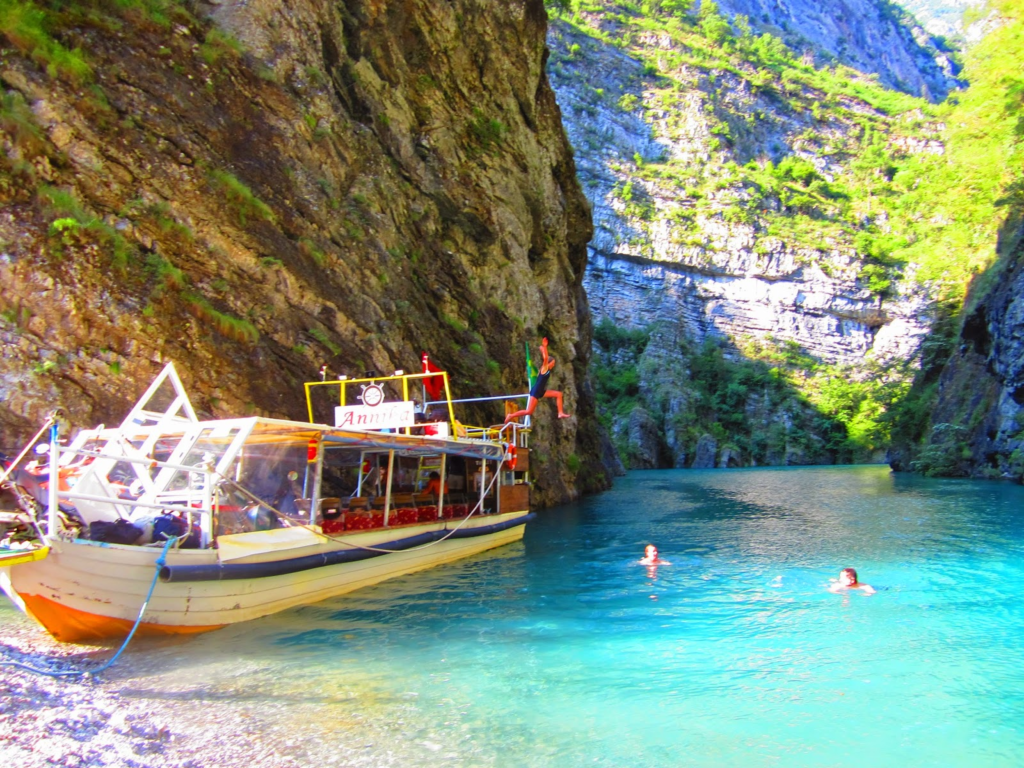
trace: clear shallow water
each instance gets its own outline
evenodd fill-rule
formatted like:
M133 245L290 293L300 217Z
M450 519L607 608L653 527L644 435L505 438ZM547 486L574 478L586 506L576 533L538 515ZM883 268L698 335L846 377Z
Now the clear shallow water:
M523 543L277 616L174 644L140 643L109 674L129 697L209 701L212 709L253 718L253 731L281 746L296 742L305 762L363 765L598 766L1018 766L1024 759L1024 613L1019 592L1024 579L1024 487L892 476L884 467L633 472L607 494L540 514ZM879 591L876 595L828 593L827 580L848 564ZM636 563L649 541L672 563L652 571Z

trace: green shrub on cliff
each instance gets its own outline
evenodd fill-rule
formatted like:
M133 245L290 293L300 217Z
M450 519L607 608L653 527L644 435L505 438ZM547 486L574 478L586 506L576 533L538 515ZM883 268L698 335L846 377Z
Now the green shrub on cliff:
M207 298L193 291L186 290L182 292L181 297L188 312L201 322L208 325L224 336L233 340L250 344L255 344L259 339L260 334L254 325L250 322L223 311L216 309Z
M80 49L69 49L55 38L56 17L38 3L0 0L0 31L14 47L31 58L46 70L51 77L61 77L75 83L87 82L93 78L93 72Z
M953 271L964 285L993 262L999 227L1015 204L1019 206L1024 178L1024 75L1019 64L1024 58L1024 6L1014 0L990 0L984 10L992 31L966 52L964 75L970 86L949 99L944 153L922 157L895 180L903 193L900 212L911 223L912 243L906 250L907 257L922 265L922 278L936 278Z
M272 210L245 184L231 173L219 170L211 170L209 174L209 179L214 186L220 190L237 217L241 225L245 226L250 216L263 220L273 222L275 218Z
M944 423L933 426L930 443L920 453L917 459L911 462L911 469L930 477L963 477L969 475L969 466L966 460L970 458L970 452L966 448L964 441L967 434L967 429L959 425Z
M645 355L654 327L631 331L604 319L594 328L595 351L591 371L602 419L618 437L618 448L628 465L631 455L624 428L635 408L641 405L662 429L673 433L675 446L682 455L692 456L699 438L706 433L737 450L743 463L765 464L849 462L869 459L889 441L888 411L907 389L902 378L885 371L857 379L845 368L823 365L794 342L750 341L740 349L724 339L710 338L701 343L682 340L669 370L663 360Z
M741 352L723 340L708 339L701 344L684 343L680 352L689 372L689 385L695 393L692 411L675 415L673 426L684 433L686 452L691 455L701 434L710 434L721 443L729 442L739 450L743 461L757 464L845 462L865 458L874 450L874 429L860 423L863 417L862 407L868 398L857 388L844 388L845 379L837 378L817 400L804 394L798 385L815 362L795 344L765 344Z
M651 337L647 329L625 329L605 318L594 327L595 354L592 359L591 374L594 383L600 413L606 424L610 424L614 415L627 416L638 402L640 389L639 359Z
M1024 88L1018 63L1024 55L1019 28L1022 8L1011 0L993 0L986 13L1001 25L968 53L965 72L970 88L937 105L890 88L843 65L814 67L770 33L755 34L742 16L726 21L713 3L621 3L575 0L552 7L564 20L576 46L583 54L567 64L587 67L585 37L622 47L658 74L642 83L622 83L624 94L607 102L635 115L645 105L660 119L644 118L671 140L684 95L694 93L693 70L704 77L697 80L710 131L711 160L701 167L668 156L655 167L645 160L622 170L635 195L658 188L657 198L672 198L671 178L679 178L678 197L685 188L701 192L690 211L697 227L725 210L734 211L728 221L753 225L755 232L781 236L793 247L829 251L839 248L861 255L861 285L882 298L889 296L906 274L933 283L942 294L961 299L970 281L995 259L995 235L1009 202L1024 200L1024 183L1014 181L1020 161L1020 128ZM747 92L772 98L779 113L812 114L818 127L798 136L784 136L772 146L758 145L775 129L771 119L751 102ZM673 212L656 206L627 207L624 213L640 232ZM599 19L613 17L618 31L612 40L599 25Z

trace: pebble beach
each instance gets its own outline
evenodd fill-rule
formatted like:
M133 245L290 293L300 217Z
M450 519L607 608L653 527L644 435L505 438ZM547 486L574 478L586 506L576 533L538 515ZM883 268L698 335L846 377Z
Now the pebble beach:
M384 746L388 742L387 726L350 720L331 733L318 733L311 722L294 722L285 709L247 690L243 679L236 690L212 687L180 673L181 685L171 686L153 681L154 666L166 662L167 645L144 637L134 641L113 666L97 676L56 678L0 665L0 765L21 768L84 767L137 768L288 768L300 766L381 766L410 764ZM119 646L85 646L58 643L0 596L0 663L14 662L54 672L96 668L113 655ZM189 646L178 641L184 657Z
M288 755L251 737L249 730L210 711L209 702L154 698L145 695L125 674L132 666L131 656L123 656L116 666L99 676L53 678L4 665L0 670L0 764L22 768L114 766L157 768L180 768L302 765L297 755ZM6 611L0 633L0 659L54 672L64 672L98 666L117 649L59 644L28 620Z

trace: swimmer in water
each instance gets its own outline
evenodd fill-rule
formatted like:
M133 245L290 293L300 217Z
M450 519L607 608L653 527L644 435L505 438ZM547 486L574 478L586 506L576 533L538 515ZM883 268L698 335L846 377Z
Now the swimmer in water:
M653 545L646 545L644 552L644 556L638 563L649 566L658 565L667 565L671 563L670 562L659 558L657 548Z
M868 584L860 583L855 568L845 568L840 571L838 580L832 580L829 589L832 592L839 593L856 589L862 590L866 594L874 594L876 590Z

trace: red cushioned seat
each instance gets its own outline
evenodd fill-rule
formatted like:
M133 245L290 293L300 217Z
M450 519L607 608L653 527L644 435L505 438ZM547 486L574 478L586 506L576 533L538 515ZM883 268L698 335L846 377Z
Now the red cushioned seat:
M392 510L389 516L389 525L406 525L418 522L419 514L417 508L401 508Z
M346 528L345 514L343 514L337 518L323 521L321 527L322 533L331 535L343 532Z
M370 515L365 512L351 512L346 515L345 530L364 530L370 528Z
M429 522L436 521L438 518L436 506L426 506L422 507L418 507L418 520L421 522Z

